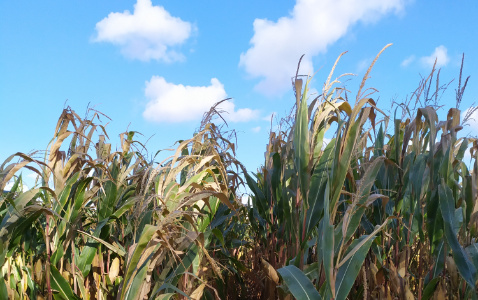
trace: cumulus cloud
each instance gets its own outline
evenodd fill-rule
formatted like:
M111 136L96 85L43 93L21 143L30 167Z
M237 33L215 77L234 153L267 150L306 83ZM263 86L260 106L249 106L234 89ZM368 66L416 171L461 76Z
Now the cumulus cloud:
M425 56L420 58L420 61L425 67L432 68L435 62L437 59L436 68L439 68L445 66L449 63L450 59L447 52L447 48L445 46L441 45L437 47L436 47L433 53L429 56Z
M265 19L255 19L253 24L254 34L250 42L251 46L246 52L241 54L239 65L253 78L260 78L261 80L256 86L256 90L267 95L281 94L290 87L290 78L295 74L299 58L302 54L306 54L301 63L300 74L313 74L312 57L325 52L329 46L345 35L350 27L359 21L366 22L376 21L382 16L388 13L401 11L406 0L366 0L362 1L348 0L298 0L289 16L279 18L276 22Z
M147 61L152 59L167 62L171 62L185 59L182 54L171 48L182 44L188 39L195 28L192 24L172 15L161 6L153 6L151 0L137 0L133 13L127 10L121 13L117 12L111 13L105 18L96 24L96 29L97 35L94 39L95 42L108 42L120 47L122 54L129 58Z
M153 76L150 81L146 81L145 95L149 100L143 113L143 116L146 120L154 122L167 122L171 123L200 120L205 112L209 110L216 102L227 98L227 94L222 83L217 78L212 78L210 86L187 86L180 84L169 83L163 77ZM246 108L236 109L234 102L230 99L221 103L218 109L224 111L222 115L227 121L236 122L246 122L258 118L259 111Z

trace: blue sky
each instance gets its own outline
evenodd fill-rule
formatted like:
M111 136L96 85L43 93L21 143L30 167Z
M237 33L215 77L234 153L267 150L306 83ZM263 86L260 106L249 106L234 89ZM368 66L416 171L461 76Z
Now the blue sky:
M441 83L458 77L462 53L465 53L464 75L471 76L461 107L465 110L478 100L478 1L448 1L372 0L236 1L78 1L0 1L0 135L2 139L0 150L0 162L16 151L27 152L37 149L45 149L53 135L56 123L64 106L68 105L78 113L84 116L88 104L112 118L107 128L113 145L119 145L118 135L127 129L141 132L150 152L171 147L177 140L189 138L198 126L203 113L215 101L231 97L223 106L230 128L238 131L238 157L252 172L262 163L270 125L268 118L274 112L284 117L295 102L290 83L300 56L305 53L301 68L303 75L316 73L311 87L319 91L338 55L344 51L349 51L342 59L335 74L350 72L359 75L347 81L346 86L352 93L356 92L366 69L377 53L388 43L394 43L383 54L374 68L367 86L378 89L379 107L390 110L392 100L402 102L414 91L422 75L427 76L436 57L441 68ZM456 79L442 98L442 104L454 108ZM464 130L471 131L476 122Z

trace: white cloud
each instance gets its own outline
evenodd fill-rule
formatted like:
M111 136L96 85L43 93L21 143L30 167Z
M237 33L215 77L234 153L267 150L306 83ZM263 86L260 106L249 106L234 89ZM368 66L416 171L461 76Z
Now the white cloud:
M258 127L253 127L251 130L255 133L256 133L260 132L261 128L261 126L256 126Z
M153 6L150 0L137 0L132 14L127 10L122 13L111 13L105 18L96 24L97 35L94 39L95 42L109 42L119 46L123 55L130 58L146 61L153 59L168 62L183 60L184 56L180 53L171 49L171 47L178 46L185 42L190 36L192 31L195 29L193 25L178 18L173 16L161 6Z
M425 67L432 68L435 62L437 59L436 68L439 68L445 66L449 63L450 59L447 52L447 48L445 46L441 45L437 47L436 47L433 53L429 56L425 56L420 58L420 61Z
M469 148L465 151L464 155L463 160L462 160L469 169L471 169L473 164L473 162L470 151L470 148Z
M241 54L239 65L253 78L261 78L255 89L266 95L280 94L290 88L290 79L296 72L298 60L302 54L306 54L302 60L300 74L313 74L312 57L321 53L325 53L328 47L346 34L350 26L360 21L367 22L375 21L385 14L392 12L398 12L403 8L405 0L366 0L362 1L348 0L298 0L289 16L279 18L276 22L265 19L255 19L253 24L254 35L250 41L251 47L246 52Z
M412 55L408 57L403 60L401 64L402 67L406 67L410 65L411 63L415 61L415 55Z
M13 188L14 182L14 181L10 180L12 181L7 182L7 183L4 188L4 191L9 191ZM23 192L29 190L29 187L25 184L22 183L22 190Z
M248 204L251 199L251 198L248 194L244 194L243 196L242 194L241 201L243 205Z
M35 180L40 176L36 173L32 172L30 173L28 173L26 177L33 180Z
M329 138L324 137L323 140L322 149L323 151L326 147L331 141L331 139Z
M153 76L150 81L146 81L145 95L149 100L143 113L143 116L146 120L156 122L167 122L172 123L179 122L200 120L205 112L209 110L216 102L227 98L227 94L222 83L216 78L211 78L211 85L207 86L187 86L180 84L175 84L167 82L163 77ZM233 100L226 100L217 109L224 111L222 115L227 121L236 122L246 122L258 117L259 112L248 108L236 109Z

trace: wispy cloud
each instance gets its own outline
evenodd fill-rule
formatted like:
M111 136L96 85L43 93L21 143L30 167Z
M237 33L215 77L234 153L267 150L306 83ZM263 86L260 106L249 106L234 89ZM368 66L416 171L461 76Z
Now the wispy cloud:
M261 131L261 126L256 126L258 127L254 127L250 130L252 130L252 132L257 133Z
M431 55L422 57L420 59L421 64L426 67L431 68L432 68L435 62L435 60L437 61L436 66L438 68L445 66L449 63L450 59L448 55L448 51L446 47L442 45L436 47L434 51Z
M409 56L402 61L401 66L404 67L408 67L411 63L415 61L416 58L415 55L410 55L412 56Z
M356 73L359 74L366 71L369 67L373 60L373 58L367 58L360 60L357 64L356 70L357 69Z
M173 123L200 120L204 113L210 109L216 102L227 98L227 94L222 83L217 78L212 78L210 86L187 86L180 84L175 84L167 82L163 77L153 76L150 81L146 81L145 95L149 100L143 113L143 117L148 121ZM227 121L236 122L246 122L256 118L260 115L258 111L247 108L236 109L233 100L228 100L221 103L218 109L224 111L222 115Z
M111 13L105 18L96 24L96 30L97 34L93 41L98 42L108 42L120 47L122 54L129 58L143 60L141 61L157 60L168 62L183 60L185 56L171 48L183 44L190 36L195 27L190 23L173 16L161 6L153 6L151 0L138 0L134 7L133 13L127 10L123 12L115 12Z
M302 54L306 54L301 63L300 74L311 74L313 70L312 58L321 53L325 53L328 47L346 34L350 27L360 21L365 22L371 22L376 21L385 14L392 12L398 12L402 10L405 0L366 0L362 1L348 0L325 1L319 0L298 0L289 16L279 18L276 22L265 19L255 19L253 24L254 34L250 41L251 46L246 52L241 54L239 64L252 78L259 78L260 82L256 86L256 90L266 95L274 95L281 94L290 88L290 78L296 71L298 60Z

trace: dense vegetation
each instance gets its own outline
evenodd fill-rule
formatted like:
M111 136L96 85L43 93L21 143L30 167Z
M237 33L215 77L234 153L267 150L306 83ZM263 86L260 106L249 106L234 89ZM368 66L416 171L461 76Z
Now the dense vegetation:
M198 130L191 139L179 141L171 156L160 162L148 156L132 130L121 134L121 149L113 152L100 119L107 117L91 109L89 117L82 118L70 109L65 109L58 120L54 136L42 160L35 154L15 153L0 166L0 258L0 299L294 299L476 299L478 258L478 190L477 139L457 136L471 113L462 117L459 107L467 82L459 77L455 108L449 109L445 120L440 121L436 111L442 87L435 67L406 102L396 106L392 116L379 109L364 86L375 61L367 72L353 102L347 98L351 93L340 86L339 77L332 81L333 68L318 98L308 97L309 78L294 76L295 110L270 133L264 164L254 173L248 172L236 158L233 137L218 121L216 107L206 114ZM37 185L27 190L23 189L21 171L26 168L38 174ZM247 186L251 194L251 205L242 205L240 187ZM12 179L15 183L8 192L5 187ZM463 158L470 152L471 163Z

